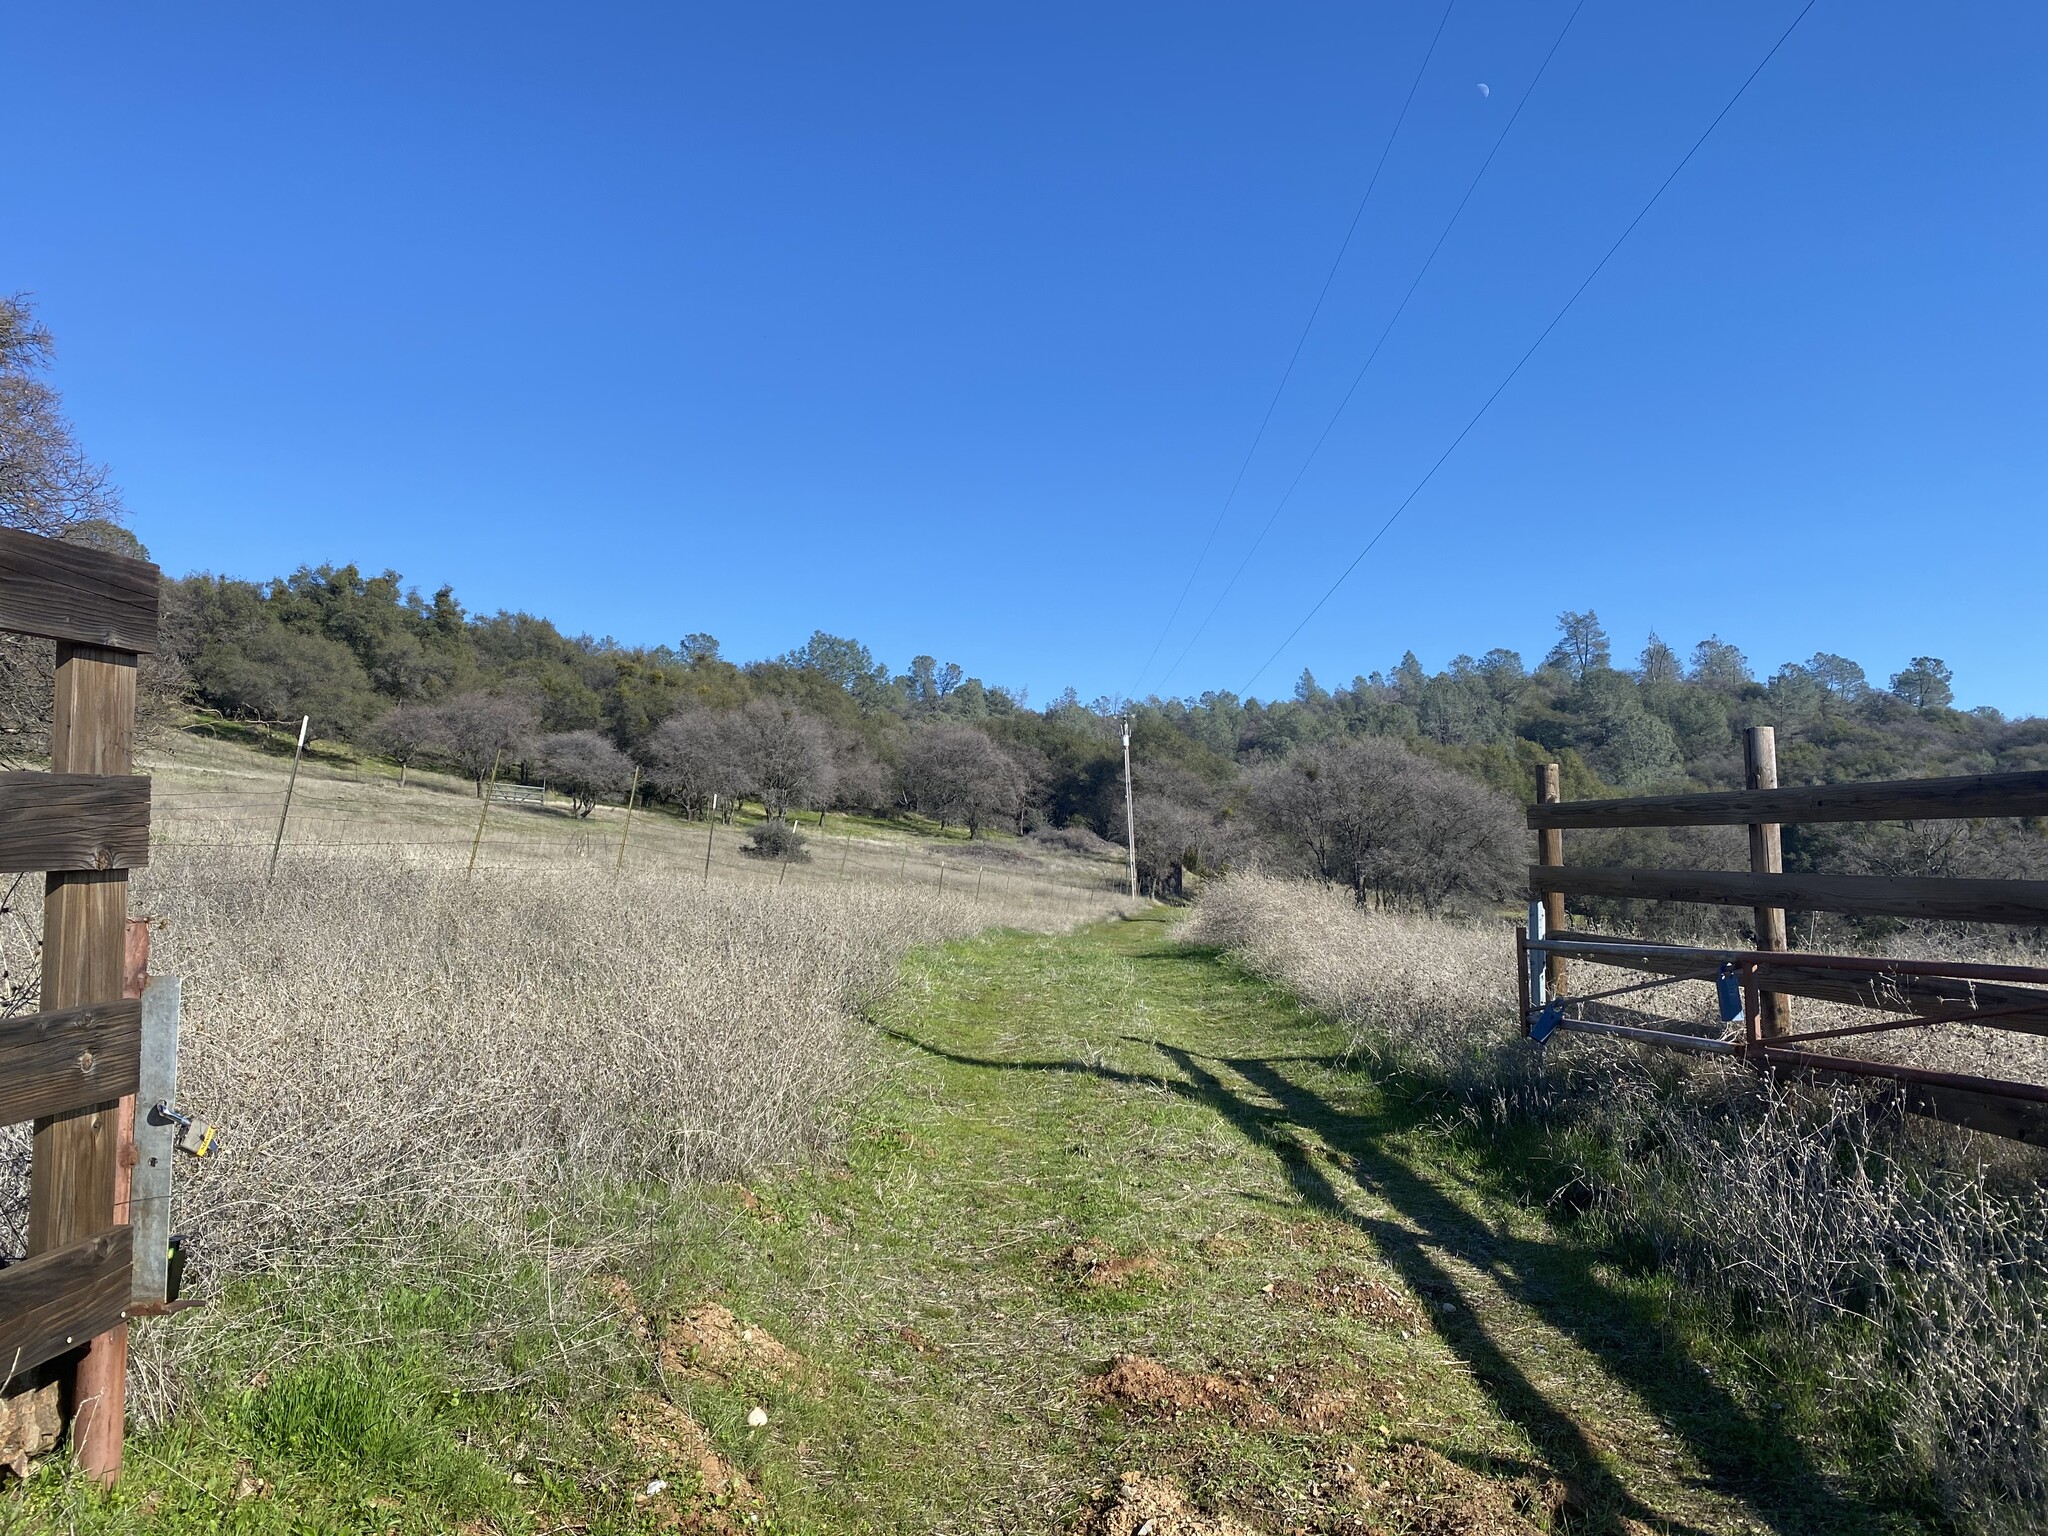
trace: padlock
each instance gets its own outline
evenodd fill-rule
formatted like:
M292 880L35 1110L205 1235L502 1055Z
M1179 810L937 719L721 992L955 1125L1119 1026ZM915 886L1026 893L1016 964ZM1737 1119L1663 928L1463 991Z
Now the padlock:
M214 1125L195 1121L191 1116L160 1102L152 1107L150 1114L151 1123L160 1125L173 1122L180 1127L180 1134L175 1144L177 1149L198 1158L204 1158L210 1155L217 1137L217 1129Z

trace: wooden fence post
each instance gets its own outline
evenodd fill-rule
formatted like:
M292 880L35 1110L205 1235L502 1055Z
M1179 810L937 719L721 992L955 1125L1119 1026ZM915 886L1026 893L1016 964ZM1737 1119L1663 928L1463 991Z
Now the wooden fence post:
M1556 828L1545 828L1538 831L1538 863L1547 867L1563 866L1562 831ZM1561 801L1561 765L1553 762L1542 766L1538 773L1537 799L1540 804L1555 804ZM1560 892L1548 892L1543 895L1546 937L1561 935L1566 928L1565 896ZM1566 985L1566 964L1563 957L1553 953L1546 956L1547 995L1553 998L1562 996Z
M125 1323L93 1339L78 1367L75 1379L74 1457L82 1469L97 1480L109 1484L117 1479L122 1465L128 1356L128 1329ZM137 1098L127 1094L119 1102L115 1117L115 1153L112 1213L116 1224L130 1223L129 1200L135 1153L133 1137ZM129 919L125 922L122 997L139 1000L147 983L150 937L147 920Z
M1774 726L1754 726L1747 729L1744 736L1746 784L1751 791L1778 788ZM1748 831L1752 874L1783 874L1781 832L1778 823L1750 823ZM1757 950L1782 953L1789 948L1784 908L1759 906L1753 909ZM1767 1037L1787 1033L1791 1024L1790 999L1781 993L1762 993L1762 1033Z
M28 1251L32 1257L112 1228L119 1142L117 1100L37 1120L34 1125ZM40 1006L45 1012L119 1000L123 993L128 872L116 869L47 874ZM52 773L127 775L132 767L136 681L136 654L61 640L57 648L50 762ZM73 1443L77 1464L90 1478L109 1483L119 1474L122 1432L120 1392L108 1384L125 1374L126 1324L94 1338L72 1377Z

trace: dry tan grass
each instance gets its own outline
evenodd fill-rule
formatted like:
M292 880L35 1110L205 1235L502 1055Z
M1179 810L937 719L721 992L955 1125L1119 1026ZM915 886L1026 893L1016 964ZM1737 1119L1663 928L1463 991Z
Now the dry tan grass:
M860 1092L869 1069L860 1012L914 947L1004 925L1058 931L1118 909L1081 861L1034 858L1019 872L951 871L942 891L926 845L907 839L857 838L838 860L787 870L738 859L737 831L719 828L721 848L707 880L702 866L703 826L648 820L617 872L617 818L607 828L568 824L568 818L509 812L510 835L487 841L474 876L465 873L476 801L437 789L303 777L289 839L274 882L266 878L268 842L250 834L276 813L278 766L238 748L205 754L202 770L254 787L162 797L153 864L134 883L130 909L153 918L152 970L183 979L180 1099L222 1127L221 1154L205 1163L181 1162L175 1224L195 1236L190 1287L213 1295L243 1276L266 1274L306 1290L327 1271L369 1261L429 1271L454 1252L505 1272L525 1261L559 1270L562 1287L603 1262L587 1233L568 1253L534 1226L577 1206L569 1191L658 1186L791 1162L831 1145ZM137 1409L159 1416L178 1394L173 1383L202 1375L225 1334L247 1326L235 1308L213 1308L143 1331L136 1341ZM17 1008L33 1007L34 938L41 928L36 880L21 883L0 922ZM0 1131L0 1251L18 1251L25 1205L26 1126ZM357 819L328 827L350 835L313 839L307 805ZM512 817L526 814L557 846L535 849Z
M479 867L511 869L581 862L613 868L623 841L627 871L703 878L708 849L711 878L777 887L901 884L955 893L963 886L992 902L1090 900L1123 885L1122 850L1102 844L1086 855L1035 840L997 837L978 843L918 835L912 828L832 817L821 832L813 812L798 818L811 858L786 865L742 855L749 826L685 821L663 807L639 806L628 830L622 806L601 804L588 819L574 817L556 796L545 806L499 799L490 808L478 854ZM419 771L400 787L394 771L380 764L310 759L301 767L281 855L285 861L334 852L397 852L466 860L478 828L480 805L471 783L447 774ZM289 761L229 741L175 736L145 764L153 777L153 837L161 860L184 851L237 847L268 852L278 825Z
M1526 1116L1592 1131L1613 1150L1609 1161L1581 1175L1599 1191L1601 1217L1658 1244L1696 1286L1783 1319L1818 1349L1851 1414L1875 1380L1893 1384L1892 1426L1904 1468L1926 1475L1963 1526L1990 1531L2031 1529L2048 1493L2048 1213L2035 1153L1910 1122L1863 1093L1777 1089L1732 1064L1581 1036L1562 1036L1542 1052L1517 1038L1512 938L1505 924L1452 923L1360 910L1345 893L1300 882L1246 875L1209 886L1184 936L1225 950L1249 970L1284 984L1309 1006L1348 1022L1358 1051L1457 1091L1472 1118ZM2033 1042L2000 1037L1999 1067L2034 1069ZM1955 1065L1953 1042L1922 1036L1896 1048ZM1821 1005L1801 1001L1802 1018L1820 1018Z
M892 887L773 888L612 873L599 864L465 874L459 861L304 853L266 884L261 854L189 851L138 881L136 905L156 917L155 969L184 978L181 1093L227 1126L228 1156L190 1170L191 1210L208 1212L214 1252L237 1269L269 1262L315 1234L377 1229L386 1210L425 1199L444 1212L574 1176L655 1181L730 1174L803 1155L835 1134L863 1062L854 1014L908 949L1000 922L1033 927L1073 920L1067 909L995 904Z

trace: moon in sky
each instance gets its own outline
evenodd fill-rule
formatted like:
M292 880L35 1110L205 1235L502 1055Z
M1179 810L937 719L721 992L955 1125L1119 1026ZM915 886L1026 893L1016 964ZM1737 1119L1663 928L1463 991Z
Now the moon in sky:
M1478 83L1477 88L1482 97L1490 97L1490 86L1485 83Z

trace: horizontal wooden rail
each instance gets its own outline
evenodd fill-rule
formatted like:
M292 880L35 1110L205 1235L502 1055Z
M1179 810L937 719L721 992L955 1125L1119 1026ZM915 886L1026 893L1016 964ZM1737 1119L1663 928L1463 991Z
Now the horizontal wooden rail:
M0 529L0 629L138 653L153 653L157 650L160 571L154 564L24 532Z
M141 1027L141 1002L121 1000L0 1021L0 1125L44 1118L117 1100L136 1091L139 1074Z
M132 1231L120 1225L0 1270L0 1383L92 1340L119 1325L131 1297Z
M2039 1011L1986 1020L1988 1026L2048 1035L2048 990L1974 979L1963 975L1936 976L1866 971L1859 956L1849 968L1831 964L1832 956L1770 956L1766 973L1769 989L1785 994L1898 1013L1918 1013L1972 1003L1989 1010L2039 1001ZM1742 950L1717 951L1613 939L1598 934L1573 932L1562 952L1570 958L1659 975L1695 975L1724 958L1742 964L1756 957Z
M149 857L151 780L144 776L0 772L0 873L97 870L145 867Z
M1533 829L1600 829L1681 826L2048 816L2048 770L1942 778L1535 804L1527 810L1527 824Z
M1955 922L2048 926L2048 881L2034 881L1662 870L1531 865L1530 893L1679 902Z

